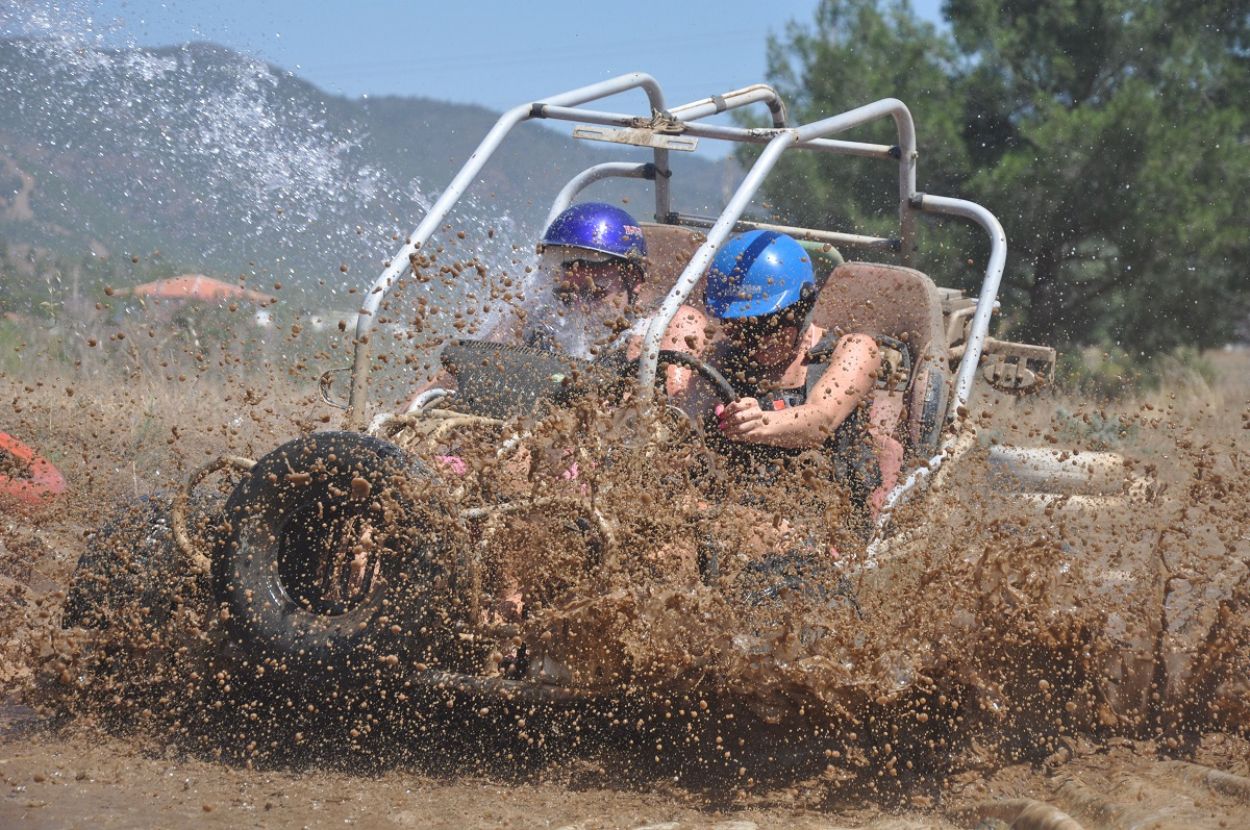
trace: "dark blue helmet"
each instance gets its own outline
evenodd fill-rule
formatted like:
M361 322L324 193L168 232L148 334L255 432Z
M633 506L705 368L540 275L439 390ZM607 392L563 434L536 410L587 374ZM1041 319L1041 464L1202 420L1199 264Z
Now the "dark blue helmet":
M798 242L788 235L772 231L752 230L726 242L717 254L708 272L706 287L706 305L711 314L720 319L736 319L761 316L780 311L810 296L816 287L810 255Z
M547 229L541 241L540 250L548 246L564 246L585 249L632 261L641 260L646 254L646 243L641 228L629 213L613 205L602 203L583 203L570 207L559 214Z

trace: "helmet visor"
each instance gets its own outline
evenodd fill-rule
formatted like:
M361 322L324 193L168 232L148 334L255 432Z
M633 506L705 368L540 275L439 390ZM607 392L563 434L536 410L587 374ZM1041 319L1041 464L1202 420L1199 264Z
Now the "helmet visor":
M540 268L558 298L567 303L609 301L617 299L628 302L641 280L638 268L624 259L588 249L560 246L547 246L540 256Z
M800 304L794 304L783 309L765 314L724 319L720 323L727 336L736 339L745 339L751 337L766 336L786 328L799 327L803 322L805 308Z
M750 317L732 318L721 321L721 326L726 338L736 350L750 354L758 351L767 350L771 351L783 345L788 348L796 342L804 321L800 309L792 306L780 311L769 314Z

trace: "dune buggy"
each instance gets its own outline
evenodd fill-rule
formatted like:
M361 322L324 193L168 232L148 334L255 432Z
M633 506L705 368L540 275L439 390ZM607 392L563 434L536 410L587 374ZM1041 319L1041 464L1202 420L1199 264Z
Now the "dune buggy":
M631 74L516 107L503 115L367 292L354 331L354 359L344 429L301 436L258 460L223 458L197 471L169 506L150 506L138 522L99 535L129 556L153 560L166 550L162 574L211 574L210 603L235 648L269 683L297 677L302 684L353 673L396 672L408 684L552 701L592 694L623 677L576 665L587 650L560 644L568 630L529 629L492 612L492 599L507 576L492 564L512 516L580 540L587 570L616 568L622 558L619 505L567 474L569 458L558 459L554 487L508 489L473 471L451 447L470 439L502 459L526 450L539 413L575 410L591 393L624 386L635 410L655 400L658 367L677 361L701 374L723 397L733 395L714 370L694 356L661 352L663 332L683 303L691 302L712 259L731 233L757 227L788 232L826 259L813 321L829 329L873 332L901 343L891 391L902 402L902 438L910 464L877 513L863 554L844 566L872 575L905 561L919 534L897 535L891 515L905 499L918 497L977 445L966 416L977 380L1011 391L1036 390L1054 373L1053 349L993 339L988 333L1007 254L1000 222L980 204L917 191L917 145L912 117L904 103L889 98L808 124L791 126L776 90L761 84L669 108L654 78ZM534 119L573 122L575 137L651 149L652 161L601 163L575 176L558 194L550 215L565 209L588 185L610 176L652 181L655 221L645 224L649 294L640 300L653 311L638 362L612 369L493 339L449 341L442 357L458 388L426 390L404 412L371 416L368 399L373 331L391 290L421 265L425 247L513 126ZM784 153L824 153L878 159L898 167L898 236L890 238L765 223L746 217L751 200ZM1112 455L995 447L989 461L1007 475L1016 498L1046 501L1061 495L1066 510L1125 496L1122 467ZM671 206L669 153L690 150L701 138L764 146L718 217L681 214ZM989 257L978 297L966 297L913 268L917 218L926 213L973 221L989 236ZM161 618L151 576L139 584L130 570L109 566L98 541L82 562L68 603L66 622L99 626L127 593ZM204 477L227 467L243 474L225 506L198 507L191 493ZM707 123L708 116L758 103L769 108L772 126L752 129ZM648 112L632 115L586 109L586 103L637 88L647 95ZM886 146L833 137L886 117L897 127L897 144ZM594 601L583 582L576 593L550 585L543 595L547 608ZM597 441L630 441L630 429L655 429L659 421L637 418L593 435ZM573 416L563 438L571 444L592 439ZM868 261L843 260L839 250L867 251ZM903 264L874 264L873 251Z

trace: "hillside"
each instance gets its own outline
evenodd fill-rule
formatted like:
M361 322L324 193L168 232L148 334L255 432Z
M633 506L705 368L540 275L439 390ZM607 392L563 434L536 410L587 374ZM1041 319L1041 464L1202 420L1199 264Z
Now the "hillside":
M220 274L274 274L304 286L339 277L340 264L351 265L353 275L370 272L394 248L393 235L408 232L499 115L483 108L419 98L348 99L325 93L297 76L210 44L115 51L66 46L54 41L0 40L0 202L0 242L13 249L38 248L65 258L150 257L155 250L173 268ZM559 186L577 171L600 161L644 157L640 150L586 144L541 124L521 126L486 169L456 227L493 227L515 244L530 244ZM703 210L721 203L730 165L687 156L674 160L676 200L682 209ZM644 214L648 200L642 183L597 184L591 194L614 201L626 198Z

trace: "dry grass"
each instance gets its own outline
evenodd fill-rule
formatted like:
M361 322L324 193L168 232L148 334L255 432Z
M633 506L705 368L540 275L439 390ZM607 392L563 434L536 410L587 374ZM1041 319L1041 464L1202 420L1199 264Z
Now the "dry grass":
M248 360L223 348L191 351L179 343L113 341L107 345L69 344L38 331L10 350L21 350L0 376L0 394L10 405L10 414L0 428L34 446L61 468L70 486L60 516L89 524L120 501L174 488L194 468L223 453L254 456L299 433L319 427L332 411L315 400L315 385L299 373L264 359Z
M1174 450L1179 431L1187 433L1190 440L1245 442L1247 418L1250 414L1250 349L1236 348L1209 352L1196 359L1161 358L1157 372L1158 386L1131 391L1112 400L1096 400L1062 388L1019 399L982 390L973 407L984 414L982 423L987 433L1010 443L1026 445L1055 445L1084 450L1111 450L1144 457L1165 455Z
M0 427L35 445L63 469L71 484L70 506L94 512L127 498L173 488L196 466L224 452L256 457L297 434L338 424L339 412L318 400L315 378L323 369L346 364L346 350L297 332L243 330L235 339L197 338L178 325L150 323L109 328L97 324L86 331L0 329L0 394L11 403L11 415ZM1054 444L1080 449L1112 449L1143 458L1165 458L1174 447L1177 428L1210 441L1243 441L1250 410L1250 349L1210 352L1199 360L1164 361L1159 388L1096 403L1060 389L1020 399L983 391L973 404L983 412L982 432L1021 445ZM373 398L386 408L404 400L415 380L412 372L391 370L375 380ZM392 354L388 367L401 363Z

